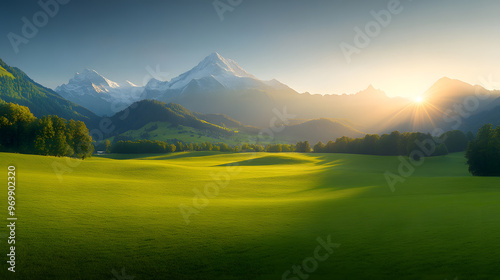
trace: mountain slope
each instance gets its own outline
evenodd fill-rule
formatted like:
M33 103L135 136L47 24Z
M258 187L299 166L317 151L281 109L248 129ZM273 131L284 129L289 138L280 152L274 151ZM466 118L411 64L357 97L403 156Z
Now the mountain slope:
M93 124L97 118L95 114L83 107L65 99L50 89L46 88L35 82L19 69L8 65L0 59L0 100L15 103L20 105L27 106L36 117L40 117L46 115L56 115L63 118L68 119L80 120L85 122L89 125Z

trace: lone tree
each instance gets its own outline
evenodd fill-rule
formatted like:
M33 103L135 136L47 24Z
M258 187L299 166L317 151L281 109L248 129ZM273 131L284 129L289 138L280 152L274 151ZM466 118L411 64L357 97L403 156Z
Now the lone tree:
M107 154L111 153L112 144L111 143L109 139L106 139L105 143L105 147L106 153L109 153Z
M467 163L469 166L469 172L475 176L500 176L500 125L495 130L492 124L488 124L482 127L481 127L477 135L476 140L469 142L466 153Z

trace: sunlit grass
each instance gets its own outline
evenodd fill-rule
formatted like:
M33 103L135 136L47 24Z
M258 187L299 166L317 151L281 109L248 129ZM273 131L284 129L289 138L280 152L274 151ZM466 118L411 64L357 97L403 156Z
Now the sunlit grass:
M404 184L397 185L395 194L391 192L382 174L387 170L397 172L399 161L396 157L326 154L294 154L193 152L162 155L148 155L96 157L80 162L59 181L52 167L53 162L65 164L67 159L0 153L1 165L15 164L17 168L18 232L18 279L112 279L111 270L124 268L138 279L281 279L282 273L309 256L316 245L316 237L331 235L334 242L342 244L328 260L322 263L309 279L443 279L457 276L461 279L494 279L500 272L496 260L500 257L494 232L500 231L499 178L474 178L468 174L463 155L457 154L427 159ZM186 223L179 209L179 204L193 205L194 189L203 192L206 184L217 183L216 177L221 174L228 179L227 185ZM6 193L0 195L1 207L6 207ZM10 279L4 270L0 273L1 279ZM8 246L4 241L0 249L6 252ZM6 171L1 178L6 181Z

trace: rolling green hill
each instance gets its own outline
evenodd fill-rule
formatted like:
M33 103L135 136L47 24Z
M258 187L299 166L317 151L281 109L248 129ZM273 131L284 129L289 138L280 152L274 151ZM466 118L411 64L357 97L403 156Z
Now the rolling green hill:
M27 106L36 117L40 117L46 115L55 115L67 119L71 119L84 121L88 126L92 126L98 117L95 114L84 108L63 98L50 89L46 88L35 82L19 69L9 66L0 59L0 101L16 103L20 105Z
M318 237L339 244L325 260L317 262L308 279L399 279L403 280L424 279L433 280L456 279L500 279L499 241L494 233L499 232L500 200L499 178L469 176L462 153L427 159L404 183L397 185L394 193L389 189L383 175L386 170L396 172L400 162L397 157L326 154L266 154L194 152L154 156L132 155L110 155L106 158L98 157L74 163L60 179L53 170L54 163L68 167L66 159L49 157L0 153L1 166L15 165L17 170L18 240L16 255L19 261L15 279L113 279L113 269L120 275L122 270L135 279L282 279L284 273L314 255ZM206 206L190 216L187 225L178 205L194 206L193 202ZM213 183L223 185L217 190L208 188L211 198L194 200L196 193ZM0 207L6 207L6 191L0 194ZM13 279L4 268L0 273L0 279ZM0 250L6 253L8 244L2 241ZM7 172L2 172L1 181L6 182ZM8 235L4 226L0 233L4 238Z
M223 142L229 145L237 145L249 142L249 139L255 139L256 135L249 134L239 131L230 135L222 135L218 133L212 133L209 131L182 125L178 125L168 122L151 122L139 129L135 130L129 130L120 134L120 139L139 140L137 139L148 140L156 140L174 143L178 141L185 143L198 143L207 142L214 143ZM115 138L115 136L109 138L112 143Z
M116 135L132 130L138 130L153 122L166 122L173 126L177 126L181 125L205 131L208 134L224 136L234 135L234 131L208 122L197 118L192 112L180 105L172 103L168 103L152 100L143 100L133 104L124 110L111 117L111 122L117 127L112 133Z

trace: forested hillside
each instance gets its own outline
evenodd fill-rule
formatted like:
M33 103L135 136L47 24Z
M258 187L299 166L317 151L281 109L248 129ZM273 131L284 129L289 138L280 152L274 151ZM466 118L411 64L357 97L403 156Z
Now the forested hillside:
M50 89L44 87L34 81L18 68L8 66L0 58L0 100L17 104L28 107L35 117L39 117L47 115L56 115L63 118L84 121L87 125L91 125L96 121L97 117L94 113L83 107L67 100L63 98Z

